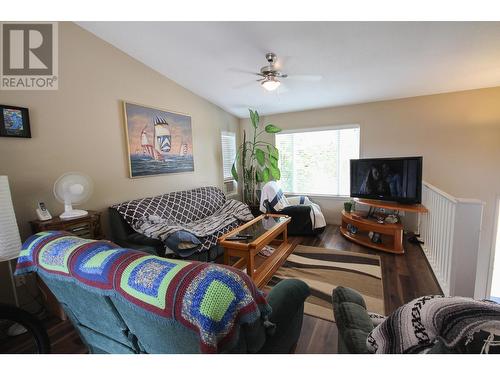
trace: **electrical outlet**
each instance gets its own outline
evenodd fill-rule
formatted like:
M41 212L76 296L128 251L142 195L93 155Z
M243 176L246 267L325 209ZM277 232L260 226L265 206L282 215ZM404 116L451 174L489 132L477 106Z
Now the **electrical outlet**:
M20 275L15 277L15 283L16 287L18 287L22 286L26 284L26 277L24 275Z

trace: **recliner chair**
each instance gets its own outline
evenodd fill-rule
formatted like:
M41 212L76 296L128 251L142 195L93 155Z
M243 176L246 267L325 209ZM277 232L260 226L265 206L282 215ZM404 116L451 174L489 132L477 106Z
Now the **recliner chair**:
M266 213L281 214L291 216L291 221L288 226L288 234L294 236L312 236L324 232L325 226L317 227L313 221L319 215L324 224L324 219L317 205L319 212L313 213L313 203L309 201L307 197L298 197L286 198L280 188L275 181L270 181L263 187L261 195L261 203L260 210ZM274 209L277 207L283 207L279 209Z
M215 349L220 353L289 353L293 350L299 338L303 319L304 303L310 292L307 284L300 280L284 280L272 288L266 298L268 306L264 304L262 296L246 274L227 266L217 266L198 262L172 261L133 250L121 248L109 241L91 241L68 235L64 232L51 231L34 234L24 244L18 261L16 276L35 271L56 297L91 353L194 353L207 352L201 348L201 334L197 333L201 326L206 330L204 334L220 334L223 339ZM228 305L223 305L231 294L233 298ZM235 331L220 331L226 327Z

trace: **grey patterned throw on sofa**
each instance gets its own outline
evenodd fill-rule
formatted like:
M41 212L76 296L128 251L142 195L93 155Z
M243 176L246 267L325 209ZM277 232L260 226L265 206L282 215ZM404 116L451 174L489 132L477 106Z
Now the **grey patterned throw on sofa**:
M175 192L147 198L132 200L113 206L134 230L148 237L158 239L164 242L166 247L166 254L173 251L184 257L196 252L204 251L216 245L219 237L242 223L254 219L247 205L237 200L227 199L222 191L215 187L202 187L190 190ZM181 248L167 245L170 239L183 244Z

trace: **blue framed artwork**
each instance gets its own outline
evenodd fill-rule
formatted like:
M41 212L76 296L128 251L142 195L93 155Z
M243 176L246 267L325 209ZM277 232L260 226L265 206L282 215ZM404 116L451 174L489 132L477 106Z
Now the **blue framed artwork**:
M5 137L31 138L29 115L28 108L4 105L0 105L0 136Z

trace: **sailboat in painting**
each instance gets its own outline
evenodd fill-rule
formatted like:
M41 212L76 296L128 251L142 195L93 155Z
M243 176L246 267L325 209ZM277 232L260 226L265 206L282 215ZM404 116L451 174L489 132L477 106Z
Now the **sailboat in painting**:
M169 125L166 120L160 117L156 117L154 120L154 132L153 136L154 140L153 145L149 140L146 131L146 127L142 130L141 135L141 144L143 156L155 160L160 161L164 161L164 155L171 151L171 135Z
M182 143L180 149L179 156L184 157L188 154L188 145L186 143Z
M163 155L168 153L171 149L171 135L170 128L168 122L164 119L157 116L154 120L154 147L157 152L155 160L163 160Z
M153 146L149 141L146 132L146 126L141 132L141 145L143 156L153 159L155 158L155 150Z
M125 103L127 135L134 134L134 138L128 138L129 146L130 177L138 177L163 174L164 173L174 173L194 171L194 164L192 150L191 116L150 108L130 103Z

